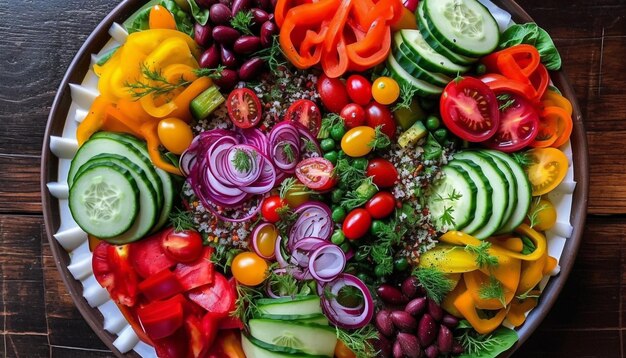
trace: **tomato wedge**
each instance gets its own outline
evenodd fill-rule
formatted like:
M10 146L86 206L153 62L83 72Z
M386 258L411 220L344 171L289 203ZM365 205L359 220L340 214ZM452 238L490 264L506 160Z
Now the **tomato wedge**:
M133 306L136 302L138 291L138 279L137 274L129 262L129 245L115 246L102 241L96 247L93 252L92 267L94 275L99 284L106 289L111 297L116 303L127 306Z
M482 142L490 138L496 133L499 123L499 119L498 102L495 94L486 84L476 78L468 77L464 77L451 81L444 90L440 102L440 110L443 121L446 126L452 133L465 140L472 142Z
M333 175L334 166L329 160L317 157L315 158L309 158L302 161L296 166L295 172L298 179L307 187L314 190L323 191L331 189L334 185L336 181Z
M322 116L318 106L313 101L305 99L301 99L294 102L288 109L285 115L285 120L297 122L303 125L313 136L317 136L321 127Z
M490 139L483 143L487 147L510 153L521 149L529 145L535 138L539 131L539 116L532 103L522 96L513 93L501 92L495 91L498 99L500 111L500 123L495 134Z
M234 125L240 128L250 128L255 126L260 122L262 115L262 107L258 96L251 90L247 88L240 88L232 91L228 97L226 103L229 116Z
M532 196L538 196L543 195L551 191L560 184L565 177L568 167L568 160L563 152L555 148L536 148L526 152L532 164L526 167L526 171L532 187Z

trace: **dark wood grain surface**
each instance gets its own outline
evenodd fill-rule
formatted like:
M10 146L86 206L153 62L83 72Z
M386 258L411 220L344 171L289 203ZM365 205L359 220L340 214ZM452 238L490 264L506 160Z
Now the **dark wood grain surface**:
M0 0L0 353L0 357L107 357L111 355L78 313L57 271L45 235L39 189L41 145L48 113L56 90L68 65L82 43L97 24L118 2L109 0L38 0L18 1ZM583 1L579 0L519 0L520 5L552 35L563 57L564 68L572 82L582 109L589 145L591 181L587 225L579 255L571 276L553 310L516 357L623 357L626 349L626 237L626 0Z

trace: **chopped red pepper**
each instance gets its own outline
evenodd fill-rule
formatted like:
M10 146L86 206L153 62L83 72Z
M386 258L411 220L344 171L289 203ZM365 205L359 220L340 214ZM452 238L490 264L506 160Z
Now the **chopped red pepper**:
M95 278L102 287L106 288L113 301L121 305L128 306L133 306L136 302L138 291L137 285L138 281L137 274L129 262L129 245L115 246L102 241L96 246L93 252L92 267Z
M160 272L151 276L150 276L139 284L139 290L150 300L162 300L183 292L184 290L182 286L174 274L169 269L165 269Z
M179 263L174 270L174 274L182 286L185 292L193 289L213 283L214 279L214 266L210 260L213 249L209 247L205 247L202 256L198 259L189 264Z
M190 290L187 297L208 311L209 314L216 318L223 318L229 315L229 313L235 308L236 293L234 288L224 276L219 273L215 273L214 282L212 285L206 285Z
M181 299L183 297L176 296L164 301L155 301L137 310L138 317L146 333L151 339L155 340L167 337L175 333L183 324L183 307Z

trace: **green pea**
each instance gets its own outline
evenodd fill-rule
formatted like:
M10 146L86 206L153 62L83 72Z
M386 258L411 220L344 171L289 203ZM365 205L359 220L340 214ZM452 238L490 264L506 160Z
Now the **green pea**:
M334 222L338 223L342 223L344 220L347 214L345 210L342 206L339 206L333 210L331 216Z
M331 194L331 199L332 203L340 203L342 200L345 193L345 191L341 189L337 188L333 190Z
M348 157L343 150L339 150L338 153L338 159L343 159L348 158Z
M370 228L370 232L374 235L376 235L380 233L384 230L385 223L383 221L379 220L373 220Z
M357 277L358 278L365 283L367 283L371 281L372 279L368 274L361 272L356 275Z
M446 139L448 135L448 131L444 128L440 128L435 131L434 131L433 135L435 138L439 143L443 143Z
M433 131L437 130L440 126L440 120L437 116L431 115L426 118L426 124L425 122L426 127L429 131Z
M350 243L347 241L346 241L340 245L340 247L346 254L351 248Z
M380 277L384 277L386 274L386 270L384 266L382 265L376 265L376 266L374 270L375 275L380 278Z
M331 237L331 242L336 245L342 245L345 241L345 236L342 230L338 229L334 231Z
M329 161L334 165L336 165L338 158L338 154L335 150L325 153L323 157Z
M336 124L331 128L330 133L331 138L337 142L340 142L345 134L346 133L346 129L344 124L343 123L340 123Z
M409 268L409 263L407 259L408 258L402 257L397 259L394 262L394 268L398 271L404 271Z
M478 64L475 70L477 75L481 75L485 74L487 70L485 65L483 64Z
M367 166L368 166L369 162L366 158L357 158L353 160L352 165L355 168L361 170L366 170Z
M323 139L320 143L320 148L323 150L321 151L327 152L334 151L336 145L334 140L331 138L325 138L327 139Z

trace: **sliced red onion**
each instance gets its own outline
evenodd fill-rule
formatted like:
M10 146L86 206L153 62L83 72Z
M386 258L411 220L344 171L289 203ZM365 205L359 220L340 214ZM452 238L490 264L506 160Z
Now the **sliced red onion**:
M314 279L325 282L333 281L343 270L346 264L346 257L342 249L335 244L329 243L330 244L317 247L310 255L308 265L309 270Z
M275 227L273 224L269 223L262 223L258 225L257 226L253 232L251 237L252 245L254 252L261 257L265 259L270 260L274 259L276 256L274 251L271 256L263 255L258 246L257 238L261 231L262 230L267 227L273 227L275 231ZM278 241L278 236L276 240Z
M269 157L270 156L269 147L269 140L266 134L257 128L250 128L248 129L244 129L240 131L242 138L242 143L252 146L256 148L263 154Z
M274 167L268 159L259 153L259 155L261 158L261 172L258 180L253 184L240 189L250 194L265 194L269 192L274 186L276 182L276 172Z
M296 208L295 212L298 216L298 218L291 228L289 236L288 249L293 250L294 245L303 238L312 237L316 237L324 240L328 240L332 234L333 226L333 222L331 218L331 212L329 208L326 204L319 202L308 202Z
M325 284L323 290L330 294L320 294L323 311L331 323L341 328L350 329L356 329L366 326L371 320L374 313L374 304L369 290L365 284L358 278L350 274L342 273L332 281ZM362 293L363 299L363 304L358 307L346 307L340 304L337 300L340 290L348 285L356 288Z
M312 252L318 248L325 245L332 245L334 244L319 238L315 238L311 237L309 238L304 238L295 243L293 248L291 251L291 255L290 262L303 268L308 268L310 257Z
M256 148L248 145L235 145L230 147L226 155L224 155L216 165L224 171L223 174L226 179L232 184L242 188L253 184L259 179L262 170L261 166L263 163L263 157L261 156ZM239 152L245 153L248 157L250 161L250 168L246 171L239 171L237 167L234 164L235 159Z
M289 265L286 258L283 256L282 241L282 237L278 236L276 240L275 247L275 257L281 268L287 267Z
M300 143L302 158L300 159L304 159L312 157L318 157L322 156L322 153L316 138L310 133L308 129L299 123L295 123L299 133L300 137ZM315 150L311 151L308 147L307 142L311 142Z
M201 133L195 137L189 147L185 150L181 156L179 166L182 172L185 176L189 176L191 169L196 165L198 154L205 151L218 139L222 137L230 137L234 136L234 132L218 129L207 131Z
M300 149L298 144L285 140L277 143L272 149L272 157L275 165L280 169L285 172L290 174L295 172L296 165L298 164L300 156ZM291 148L292 153L291 157L287 154L286 147Z

